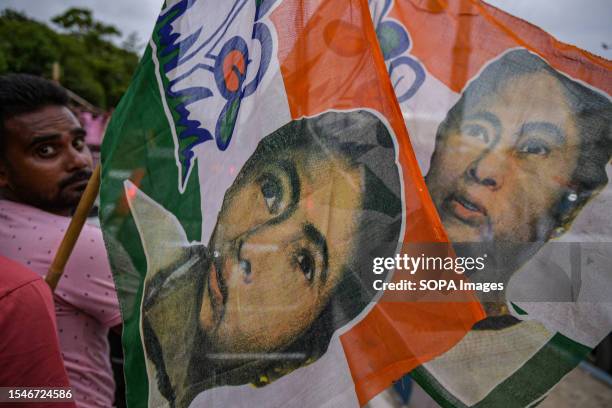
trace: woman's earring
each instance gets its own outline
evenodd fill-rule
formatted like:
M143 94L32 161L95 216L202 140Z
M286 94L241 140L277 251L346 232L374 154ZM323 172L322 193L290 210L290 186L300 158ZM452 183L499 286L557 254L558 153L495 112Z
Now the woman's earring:
M551 238L557 238L562 235L566 232L566 228L564 227L558 227L554 229L553 233Z

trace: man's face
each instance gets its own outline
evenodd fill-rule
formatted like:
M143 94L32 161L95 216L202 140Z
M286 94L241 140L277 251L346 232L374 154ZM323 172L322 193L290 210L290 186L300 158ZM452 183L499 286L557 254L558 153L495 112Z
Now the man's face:
M6 128L4 157L0 159L0 185L6 196L12 200L25 203L56 214L69 215L71 210L77 205L91 174L92 162L91 154L84 141L85 132L68 108L61 106L48 106L36 111L15 116L6 120L4 124Z
M362 178L359 170L349 168L342 159L333 156L318 160L306 151L299 151L264 160L242 173L227 193L210 245L214 259L205 284L199 320L213 352L241 352L261 353L282 348L298 338L314 321L328 302L343 273L343 268L352 250L351 240L356 230L356 216L362 201Z
M474 105L467 103L457 126L452 127L438 140L426 182L451 240L457 242L500 241L527 242L549 237L552 228L551 211L569 187L580 151L578 130L560 84L554 77L542 72L514 78L501 87L497 93L484 98Z

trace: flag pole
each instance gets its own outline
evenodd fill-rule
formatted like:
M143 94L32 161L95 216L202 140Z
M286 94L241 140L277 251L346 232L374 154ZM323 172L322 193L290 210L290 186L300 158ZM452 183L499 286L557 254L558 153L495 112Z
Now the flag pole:
M78 238L89 213L97 196L100 185L100 164L97 165L90 179L80 200L57 252L45 278L45 280L50 287L52 291L54 291L63 273L64 269Z

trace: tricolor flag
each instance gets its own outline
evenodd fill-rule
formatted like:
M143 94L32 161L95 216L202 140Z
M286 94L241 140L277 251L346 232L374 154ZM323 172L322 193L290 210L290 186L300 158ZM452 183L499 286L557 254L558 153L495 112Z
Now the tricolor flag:
M560 42L537 27L477 0L372 0L369 4L385 62L406 122L419 164L450 240L481 248L497 248L498 256L504 255L507 263L469 277L472 282L503 282L506 286L502 296L481 295L488 316L448 352L413 371L413 378L444 407L487 406L521 407L535 405L612 330L612 274L612 225L610 218L612 191L608 181L612 175L612 62Z
M484 315L481 306L469 293L454 300L409 301L396 296L386 297L376 289L382 282L401 278L389 268L382 274L373 273L374 258L393 258L408 243L443 243L448 240L420 173L376 36L366 1L242 0L166 0L130 89L113 115L102 148L101 220L124 316L124 342L128 406L309 407L349 407L362 405L410 370L452 348Z

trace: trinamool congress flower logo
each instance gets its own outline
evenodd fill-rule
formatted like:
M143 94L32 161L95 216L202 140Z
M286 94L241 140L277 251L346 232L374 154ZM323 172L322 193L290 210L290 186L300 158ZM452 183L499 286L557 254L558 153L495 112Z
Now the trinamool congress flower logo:
M409 35L405 27L399 22L388 17L388 14L393 4L393 0L369 0L369 7L376 33L383 55L397 98L400 103L404 102L412 98L423 84L425 80L426 75L421 63L409 55L408 51L410 50L411 42Z
M180 174L179 190L183 192L194 165L194 148L203 143L214 140L219 150L224 150L230 145L242 101L255 91L269 67L274 45L270 29L262 20L270 11L276 0L239 0L214 2L201 0L168 0L157 21L151 42L152 55L165 109L175 142L176 158Z

